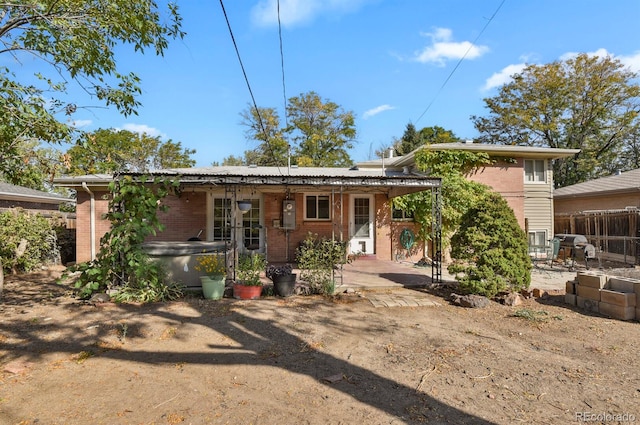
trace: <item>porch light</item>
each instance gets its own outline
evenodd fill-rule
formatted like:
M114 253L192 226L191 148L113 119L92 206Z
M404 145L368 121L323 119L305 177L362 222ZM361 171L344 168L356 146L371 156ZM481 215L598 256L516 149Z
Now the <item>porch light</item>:
M239 200L238 202L237 200L237 205L241 212L244 214L250 210L251 208L251 202L248 200Z

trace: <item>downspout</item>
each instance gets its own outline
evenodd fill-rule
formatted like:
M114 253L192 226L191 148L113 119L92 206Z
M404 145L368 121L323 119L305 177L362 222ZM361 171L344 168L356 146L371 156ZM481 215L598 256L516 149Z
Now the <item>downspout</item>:
M95 220L95 195L87 186L86 182L82 182L82 186L85 191L90 195L90 243L91 261L95 260L96 256L95 241L95 229L96 225Z

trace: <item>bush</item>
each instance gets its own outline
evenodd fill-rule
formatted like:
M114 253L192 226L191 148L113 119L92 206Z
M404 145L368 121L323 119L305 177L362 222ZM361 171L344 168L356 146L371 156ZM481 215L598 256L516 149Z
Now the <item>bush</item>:
M0 213L0 256L4 270L15 272L28 272L43 264L59 261L59 250L57 244L57 237L50 220L38 214L30 214L20 208ZM17 251L23 250L22 255L17 255Z
M301 272L301 279L309 284L312 293L317 293L327 295L333 294L335 287L335 283L333 279L333 271L337 265L344 264L347 262L346 251L346 243L332 240L327 238L319 238L317 234L309 233L303 241L297 251L297 262Z
M528 254L526 235L519 225L513 211L502 197L496 193L490 193L464 214L459 230L452 238L452 258L456 261L448 268L450 273L455 273L463 292L491 297L505 290L518 291L529 286L530 282L531 261Z
M72 267L68 270L81 272L75 284L81 298L87 298L97 291L114 290L118 293L113 300L124 302L134 301L143 302L151 302L175 299L181 295L181 287L166 281L166 272L159 262L153 262L141 247L146 237L164 229L157 216L158 210L165 211L169 208L160 202L178 184L174 181L158 178L152 179L148 176L141 176L139 181L135 181L129 176L125 176L111 183L110 188L113 196L110 202L110 210L106 215L111 224L111 228L101 239L101 248L95 260Z

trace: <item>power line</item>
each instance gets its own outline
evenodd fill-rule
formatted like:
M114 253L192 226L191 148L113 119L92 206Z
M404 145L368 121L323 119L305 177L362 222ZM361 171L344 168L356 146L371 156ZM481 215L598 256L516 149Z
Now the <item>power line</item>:
M280 0L277 0L277 8L278 28L279 42L281 63L283 95L284 103L285 127L288 127L287 104L285 77L284 63L283 46L281 25L280 12Z
M481 36L495 17L505 2L507 0L502 0L502 1L497 8L493 14L488 20L485 25L469 47L463 56L458 62L451 72L440 87L436 93L434 97L416 121L416 123L426 114L433 104L441 92L444 88L467 55L470 51L476 44L476 43Z
M273 157L275 160L275 155L273 149L269 140L269 136L267 133L258 107L247 75L245 70L233 32L223 3L223 0L219 0L228 28L234 47L236 53L240 64L243 75L251 97L254 109L255 109L259 124L265 138L265 142ZM276 166L278 169L280 174L282 174L280 168L277 164Z

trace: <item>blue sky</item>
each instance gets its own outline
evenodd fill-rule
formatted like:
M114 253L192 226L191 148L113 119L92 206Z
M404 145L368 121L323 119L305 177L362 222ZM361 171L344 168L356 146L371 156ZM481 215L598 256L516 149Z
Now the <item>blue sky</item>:
M418 128L440 125L464 139L478 136L469 117L488 114L481 99L497 94L497 88L526 64L545 64L579 52L615 56L637 73L640 69L640 37L637 32L640 19L640 0L449 0L445 1L409 0L280 0L284 60L285 90L283 86L275 0L227 0L224 4L258 106L277 108L283 120L284 90L287 98L311 91L355 113L358 136L350 157L356 161L371 159L375 150L401 136L410 121ZM135 71L142 79L143 92L138 116L124 117L109 109L79 109L73 118L84 130L113 127L147 132L196 150L196 166L207 166L230 155L239 156L256 145L245 138L239 115L251 100L218 0L178 0L187 37L171 43L164 57L140 56L122 47L117 60L121 71Z

